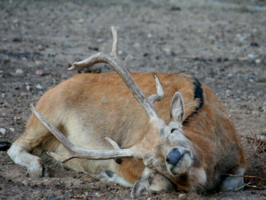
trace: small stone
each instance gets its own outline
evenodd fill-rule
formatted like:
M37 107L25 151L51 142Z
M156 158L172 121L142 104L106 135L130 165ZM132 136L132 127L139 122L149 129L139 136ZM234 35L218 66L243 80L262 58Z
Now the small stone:
M22 69L17 69L15 73L18 75L22 75L24 73Z
M142 46L138 43L134 43L133 47L137 49L138 49Z
M186 196L186 194L180 194L178 197L178 199L185 198Z
M27 91L30 91L31 89L31 88L28 84L26 87Z
M13 128L9 128L10 131L14 132L16 130Z
M16 124L18 122L22 119L19 117L15 116L13 119Z
M20 96L23 97L25 97L29 94L26 92L21 92Z
M80 23L84 23L84 19L81 18L77 21Z
M39 84L37 84L36 87L37 89L41 90L45 89Z
M41 45L38 45L37 49L40 51L46 50L45 49L45 47Z
M258 56L253 54L249 54L246 56L250 59L253 59L257 57Z
M2 113L3 118L4 117L8 115L6 113Z
M0 128L0 132L1 134L5 134L6 130L4 128Z
M22 183L24 186L29 186L29 184L28 180L23 180Z
M154 36L152 34L148 34L147 36L148 38L152 38Z
M255 62L256 64L260 64L261 63L261 59L256 59Z
M37 76L42 76L44 74L42 70L36 70L35 73Z
M104 43L106 41L102 38L98 38L97 41L99 43Z

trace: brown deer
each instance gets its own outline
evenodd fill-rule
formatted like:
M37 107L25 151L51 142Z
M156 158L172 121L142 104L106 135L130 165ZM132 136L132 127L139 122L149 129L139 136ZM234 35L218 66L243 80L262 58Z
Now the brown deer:
M130 73L122 65L117 55L117 30L112 26L113 43L110 55L98 53L82 61L75 63L69 70L90 67L97 63L106 63L112 66L118 73L93 74L79 74L63 82L43 95L36 105L36 109L31 105L33 113L28 122L24 133L9 149L8 154L14 162L28 168L28 172L31 177L41 177L44 171L40 161L41 154L36 152L46 152L66 167L86 173L101 180L111 181L126 186L133 186L131 197L137 197L147 190L153 190L158 191L176 189L183 191L205 192L219 188L223 191L239 190L244 184L243 179L246 163L244 152L238 135L231 119L211 89L191 76L184 73L160 73L156 74L146 73ZM225 176L229 174L234 174L240 176Z

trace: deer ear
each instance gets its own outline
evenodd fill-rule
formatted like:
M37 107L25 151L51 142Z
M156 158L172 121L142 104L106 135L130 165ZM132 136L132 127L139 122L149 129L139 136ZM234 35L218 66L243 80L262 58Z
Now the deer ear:
M171 122L180 124L180 122L181 124L184 116L184 108L183 99L181 93L177 92L176 92L173 97L172 100L170 109L171 117Z

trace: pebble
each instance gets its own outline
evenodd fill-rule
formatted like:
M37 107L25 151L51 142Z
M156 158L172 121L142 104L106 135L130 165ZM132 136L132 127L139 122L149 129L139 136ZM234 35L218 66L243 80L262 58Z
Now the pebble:
M0 132L1 134L5 134L6 130L4 128L0 128Z
M27 91L30 91L31 89L31 88L28 84L26 87Z
M260 64L261 63L261 59L256 59L255 62L256 64Z
M142 46L138 43L134 43L133 47L137 49L138 49Z
M257 55L253 54L248 54L247 57L251 59L253 59L257 57Z
M149 38L152 38L154 36L151 34L147 34L148 39Z
M45 49L46 48L41 45L38 45L37 49L40 51L44 51Z
M42 70L36 70L35 73L37 76L42 76L44 74Z
M13 128L9 128L10 131L14 132L16 130Z
M99 43L104 43L106 41L102 38L98 38L97 41Z
M23 97L25 97L29 94L26 92L21 92L20 96Z
M44 88L39 84L37 84L36 87L38 89L43 90Z
M27 180L23 180L22 183L24 186L29 186L29 181Z
M181 194L177 197L179 198L183 198L186 197L186 194Z
M22 69L16 69L15 73L18 75L22 75L24 73Z

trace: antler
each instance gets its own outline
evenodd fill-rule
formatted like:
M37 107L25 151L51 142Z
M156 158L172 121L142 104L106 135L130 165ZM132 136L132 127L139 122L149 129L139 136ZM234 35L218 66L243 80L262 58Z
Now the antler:
M48 154L54 158L56 160L63 163L73 158L86 158L94 160L101 160L119 158L131 157L140 158L137 154L135 154L133 149L120 149L116 142L110 139L111 138L106 138L106 140L116 149L114 150L89 150L80 148L73 145L60 131L46 120L35 108L31 103L31 110L33 113L44 126L60 141L69 152L69 155L65 156L61 156L52 152L48 152Z
M111 65L118 73L122 78L134 96L139 102L143 107L151 119L154 118L159 118L157 114L157 113L153 107L153 103L158 100L162 100L164 96L164 92L162 88L161 84L156 74L153 74L156 82L157 94L152 95L147 99L128 71L121 63L120 60L117 55L118 49L117 31L116 30L114 26L111 27L113 37L112 50L110 54L108 55L105 54L100 52L100 53L95 54L84 60L79 62L74 62L73 66L72 66L67 70L72 70L91 67L95 64L100 63L105 63Z

